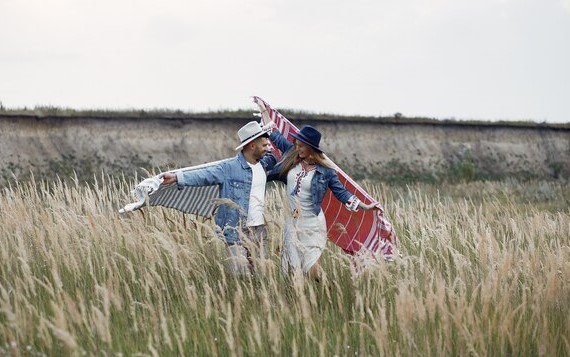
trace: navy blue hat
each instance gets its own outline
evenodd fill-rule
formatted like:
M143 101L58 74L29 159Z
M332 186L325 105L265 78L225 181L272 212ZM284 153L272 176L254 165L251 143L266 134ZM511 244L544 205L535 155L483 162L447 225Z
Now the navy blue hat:
M306 125L297 133L292 135L293 137L310 146L316 151L322 153L323 151L319 147L321 136L320 132L316 129L310 125Z

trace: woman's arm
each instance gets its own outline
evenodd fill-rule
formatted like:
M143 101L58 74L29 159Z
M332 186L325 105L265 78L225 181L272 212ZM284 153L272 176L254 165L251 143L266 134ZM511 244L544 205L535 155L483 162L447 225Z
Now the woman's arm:
M339 181L336 170L333 175L329 181L329 187L337 199L346 205L349 210L355 211L359 208L362 208L363 210L382 209L378 202L373 202L369 204L364 203L358 199L356 195L347 190L343 184Z
M294 145L286 139L278 130L275 130L270 134L269 138L272 143L283 153L284 153L288 150Z
M383 210L379 202L373 202L369 204L364 204L361 200L359 203L359 207L363 209L364 210L372 210L374 209Z

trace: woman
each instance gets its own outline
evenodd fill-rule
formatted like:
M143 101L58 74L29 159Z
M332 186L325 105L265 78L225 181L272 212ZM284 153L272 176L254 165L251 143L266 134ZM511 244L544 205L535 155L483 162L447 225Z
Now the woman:
M285 154L270 174L270 179L277 179L286 183L288 202L291 214L285 225L283 249L281 258L282 268L285 273L291 270L301 270L310 277L319 280L320 276L319 259L326 245L327 237L327 231L325 217L320 207L328 187L338 200L345 204L348 209L355 211L360 207L366 210L380 208L376 202L367 205L362 202L342 185L332 164L325 156L319 146L321 137L321 133L312 126L306 125L296 134L291 135L296 139L291 143L277 131L273 131L269 138L277 148Z

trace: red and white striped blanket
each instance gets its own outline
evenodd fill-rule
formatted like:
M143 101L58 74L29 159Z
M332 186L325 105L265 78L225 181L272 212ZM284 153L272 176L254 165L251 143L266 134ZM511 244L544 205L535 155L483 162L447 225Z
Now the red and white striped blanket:
M345 208L343 204L328 190L321 206L326 217L329 240L340 247L347 253L353 255L364 255L371 252L375 257L379 252L382 257L391 261L398 246L398 241L391 224L384 215L384 209L367 211L361 210L353 212ZM290 135L299 131L290 121L259 97L254 96L252 101L258 105L263 123L273 122L283 136L290 140L294 139ZM335 164L336 169L340 180L346 188L367 205L375 200L347 174ZM274 146L274 153L281 155L278 149Z

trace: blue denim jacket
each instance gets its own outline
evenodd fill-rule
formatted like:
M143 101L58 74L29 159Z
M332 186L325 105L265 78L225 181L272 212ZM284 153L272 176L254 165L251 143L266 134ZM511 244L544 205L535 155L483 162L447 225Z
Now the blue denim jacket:
M231 200L238 204L240 208L233 208L226 204L222 204L218 209L216 214L215 221L216 225L221 229L228 244L232 244L239 243L238 227L244 227L247 217L252 181L252 170L241 152L235 157L221 162L215 165L201 169L185 172L177 172L178 187L189 186L202 186L219 185L219 190L220 198L226 198ZM266 173L273 168L276 163L276 157L272 154L267 154L261 159L261 163Z
M313 208L313 212L317 215L321 212L321 205L325 195L327 188L330 188L335 197L345 205L354 195L346 189L339 179L336 170L318 164L315 173L311 182L311 188ZM285 154L289 150L293 150L293 144L286 139L280 132L274 131L269 138L274 145ZM286 176L279 176L280 163L279 163L269 172L268 180L272 179L276 179L286 183Z

